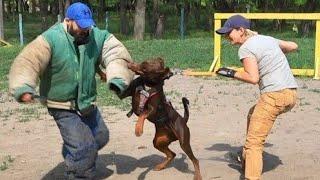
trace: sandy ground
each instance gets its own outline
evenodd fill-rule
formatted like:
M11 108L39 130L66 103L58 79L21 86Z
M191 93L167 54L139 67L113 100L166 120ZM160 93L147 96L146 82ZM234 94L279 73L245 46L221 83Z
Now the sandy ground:
M241 173L237 164L230 160L230 153L238 151L243 144L245 136L246 115L250 107L254 105L259 95L258 87L235 81L220 79L186 77L176 75L166 82L165 89L174 105L182 115L183 109L181 102L181 97L186 96L190 101L190 118L188 124L191 131L191 145L196 156L200 161L202 175L204 180L223 179L239 179ZM24 179L63 179L64 164L61 154L62 140L53 118L46 113L46 109L37 104L33 105L20 105L15 102L2 91L0 97L0 176L1 180ZM320 179L320 92L320 81L305 79L299 79L299 100L296 107L290 112L280 116L277 120L267 140L264 155L264 168L263 179L274 180L303 180ZM143 135L137 139L134 134L135 115L129 119L125 116L127 112L111 107L100 107L106 123L110 130L110 142L99 152L98 169L100 179L152 179L159 180L193 179L193 165L180 148L176 141L170 146L177 156L173 163L165 170L157 172L151 169L163 159L163 155L153 148L152 141L154 134L154 125L146 121Z

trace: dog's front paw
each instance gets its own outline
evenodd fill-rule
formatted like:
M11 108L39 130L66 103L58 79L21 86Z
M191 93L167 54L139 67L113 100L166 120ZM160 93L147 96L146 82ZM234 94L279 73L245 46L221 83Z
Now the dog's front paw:
M138 138L139 137L143 134L143 126L137 123L135 129L135 134Z

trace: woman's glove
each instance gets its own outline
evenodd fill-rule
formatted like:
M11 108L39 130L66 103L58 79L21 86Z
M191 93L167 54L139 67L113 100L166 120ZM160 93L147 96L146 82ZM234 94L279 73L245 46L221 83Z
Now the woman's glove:
M234 78L235 74L237 71L235 71L235 70L223 67L221 68L219 68L216 72L217 74L227 77Z

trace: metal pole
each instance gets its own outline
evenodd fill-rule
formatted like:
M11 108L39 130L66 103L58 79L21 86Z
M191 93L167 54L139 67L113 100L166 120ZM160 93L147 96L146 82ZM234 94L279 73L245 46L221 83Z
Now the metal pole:
M184 6L182 6L181 9L180 24L180 33L181 39L184 39Z
M24 45L23 30L22 15L23 14L19 13L19 29L20 41L20 45L23 46Z
M108 26L109 16L109 14L107 10L105 13L105 21L106 25L105 26L106 30L108 30Z
M250 13L250 4L246 4L246 12L249 13Z
M60 14L58 14L57 17L57 22L60 23L62 22L62 19Z

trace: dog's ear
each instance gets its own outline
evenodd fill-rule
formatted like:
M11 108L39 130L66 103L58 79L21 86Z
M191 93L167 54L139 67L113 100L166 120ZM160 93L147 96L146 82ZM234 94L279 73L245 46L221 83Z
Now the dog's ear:
M128 65L127 65L129 69L136 73L136 74L140 75L144 74L142 70L141 72L141 68L139 64L132 62L128 62Z
M167 67L166 66L164 73L163 80L169 79L172 75L173 77L173 74L169 68Z

